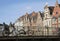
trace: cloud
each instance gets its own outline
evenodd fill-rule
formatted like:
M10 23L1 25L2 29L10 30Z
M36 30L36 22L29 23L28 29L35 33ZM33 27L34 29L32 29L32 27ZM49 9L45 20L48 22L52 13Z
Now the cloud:
M31 6L27 6L26 8L27 10L31 10L33 8Z

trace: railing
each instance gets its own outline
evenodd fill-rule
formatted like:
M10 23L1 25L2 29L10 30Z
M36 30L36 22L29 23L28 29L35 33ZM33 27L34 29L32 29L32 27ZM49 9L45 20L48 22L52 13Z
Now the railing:
M58 28L54 27L45 27L33 26L23 26L25 27L21 26L16 26L17 32L18 30L18 28L22 27L24 29L21 30L20 28L19 33L17 36L59 36L60 35L60 31L59 28L60 30L59 26ZM22 31L22 32L21 33L21 31Z

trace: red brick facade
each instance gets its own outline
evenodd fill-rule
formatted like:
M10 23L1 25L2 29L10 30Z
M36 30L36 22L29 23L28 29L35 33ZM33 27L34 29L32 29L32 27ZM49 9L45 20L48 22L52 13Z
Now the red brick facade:
M57 0L53 11L53 16L56 17L60 16L60 3L59 5Z

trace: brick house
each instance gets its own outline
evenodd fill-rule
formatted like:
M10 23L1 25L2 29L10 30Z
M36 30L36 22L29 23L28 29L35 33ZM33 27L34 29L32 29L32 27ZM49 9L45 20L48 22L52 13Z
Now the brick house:
M60 27L59 24L60 26L60 3L59 5L57 0L56 3L54 7L53 14L54 15L52 15L55 23L51 25L54 27ZM57 22L57 23L56 24L56 22Z
M54 29L54 33L56 33L57 35L58 31L57 33L58 29L59 27L60 29L60 4L58 4L58 0L56 0L56 4L55 4L52 16L52 27L56 28Z

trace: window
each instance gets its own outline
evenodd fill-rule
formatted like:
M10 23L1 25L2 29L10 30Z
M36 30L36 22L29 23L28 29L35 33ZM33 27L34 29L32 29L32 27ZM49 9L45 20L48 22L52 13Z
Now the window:
M49 20L49 24L50 26L50 22Z
M46 15L47 17L47 14Z
M54 21L56 21L55 17L53 20Z
M55 13L58 14L58 12Z
M47 11L47 9L44 10Z

